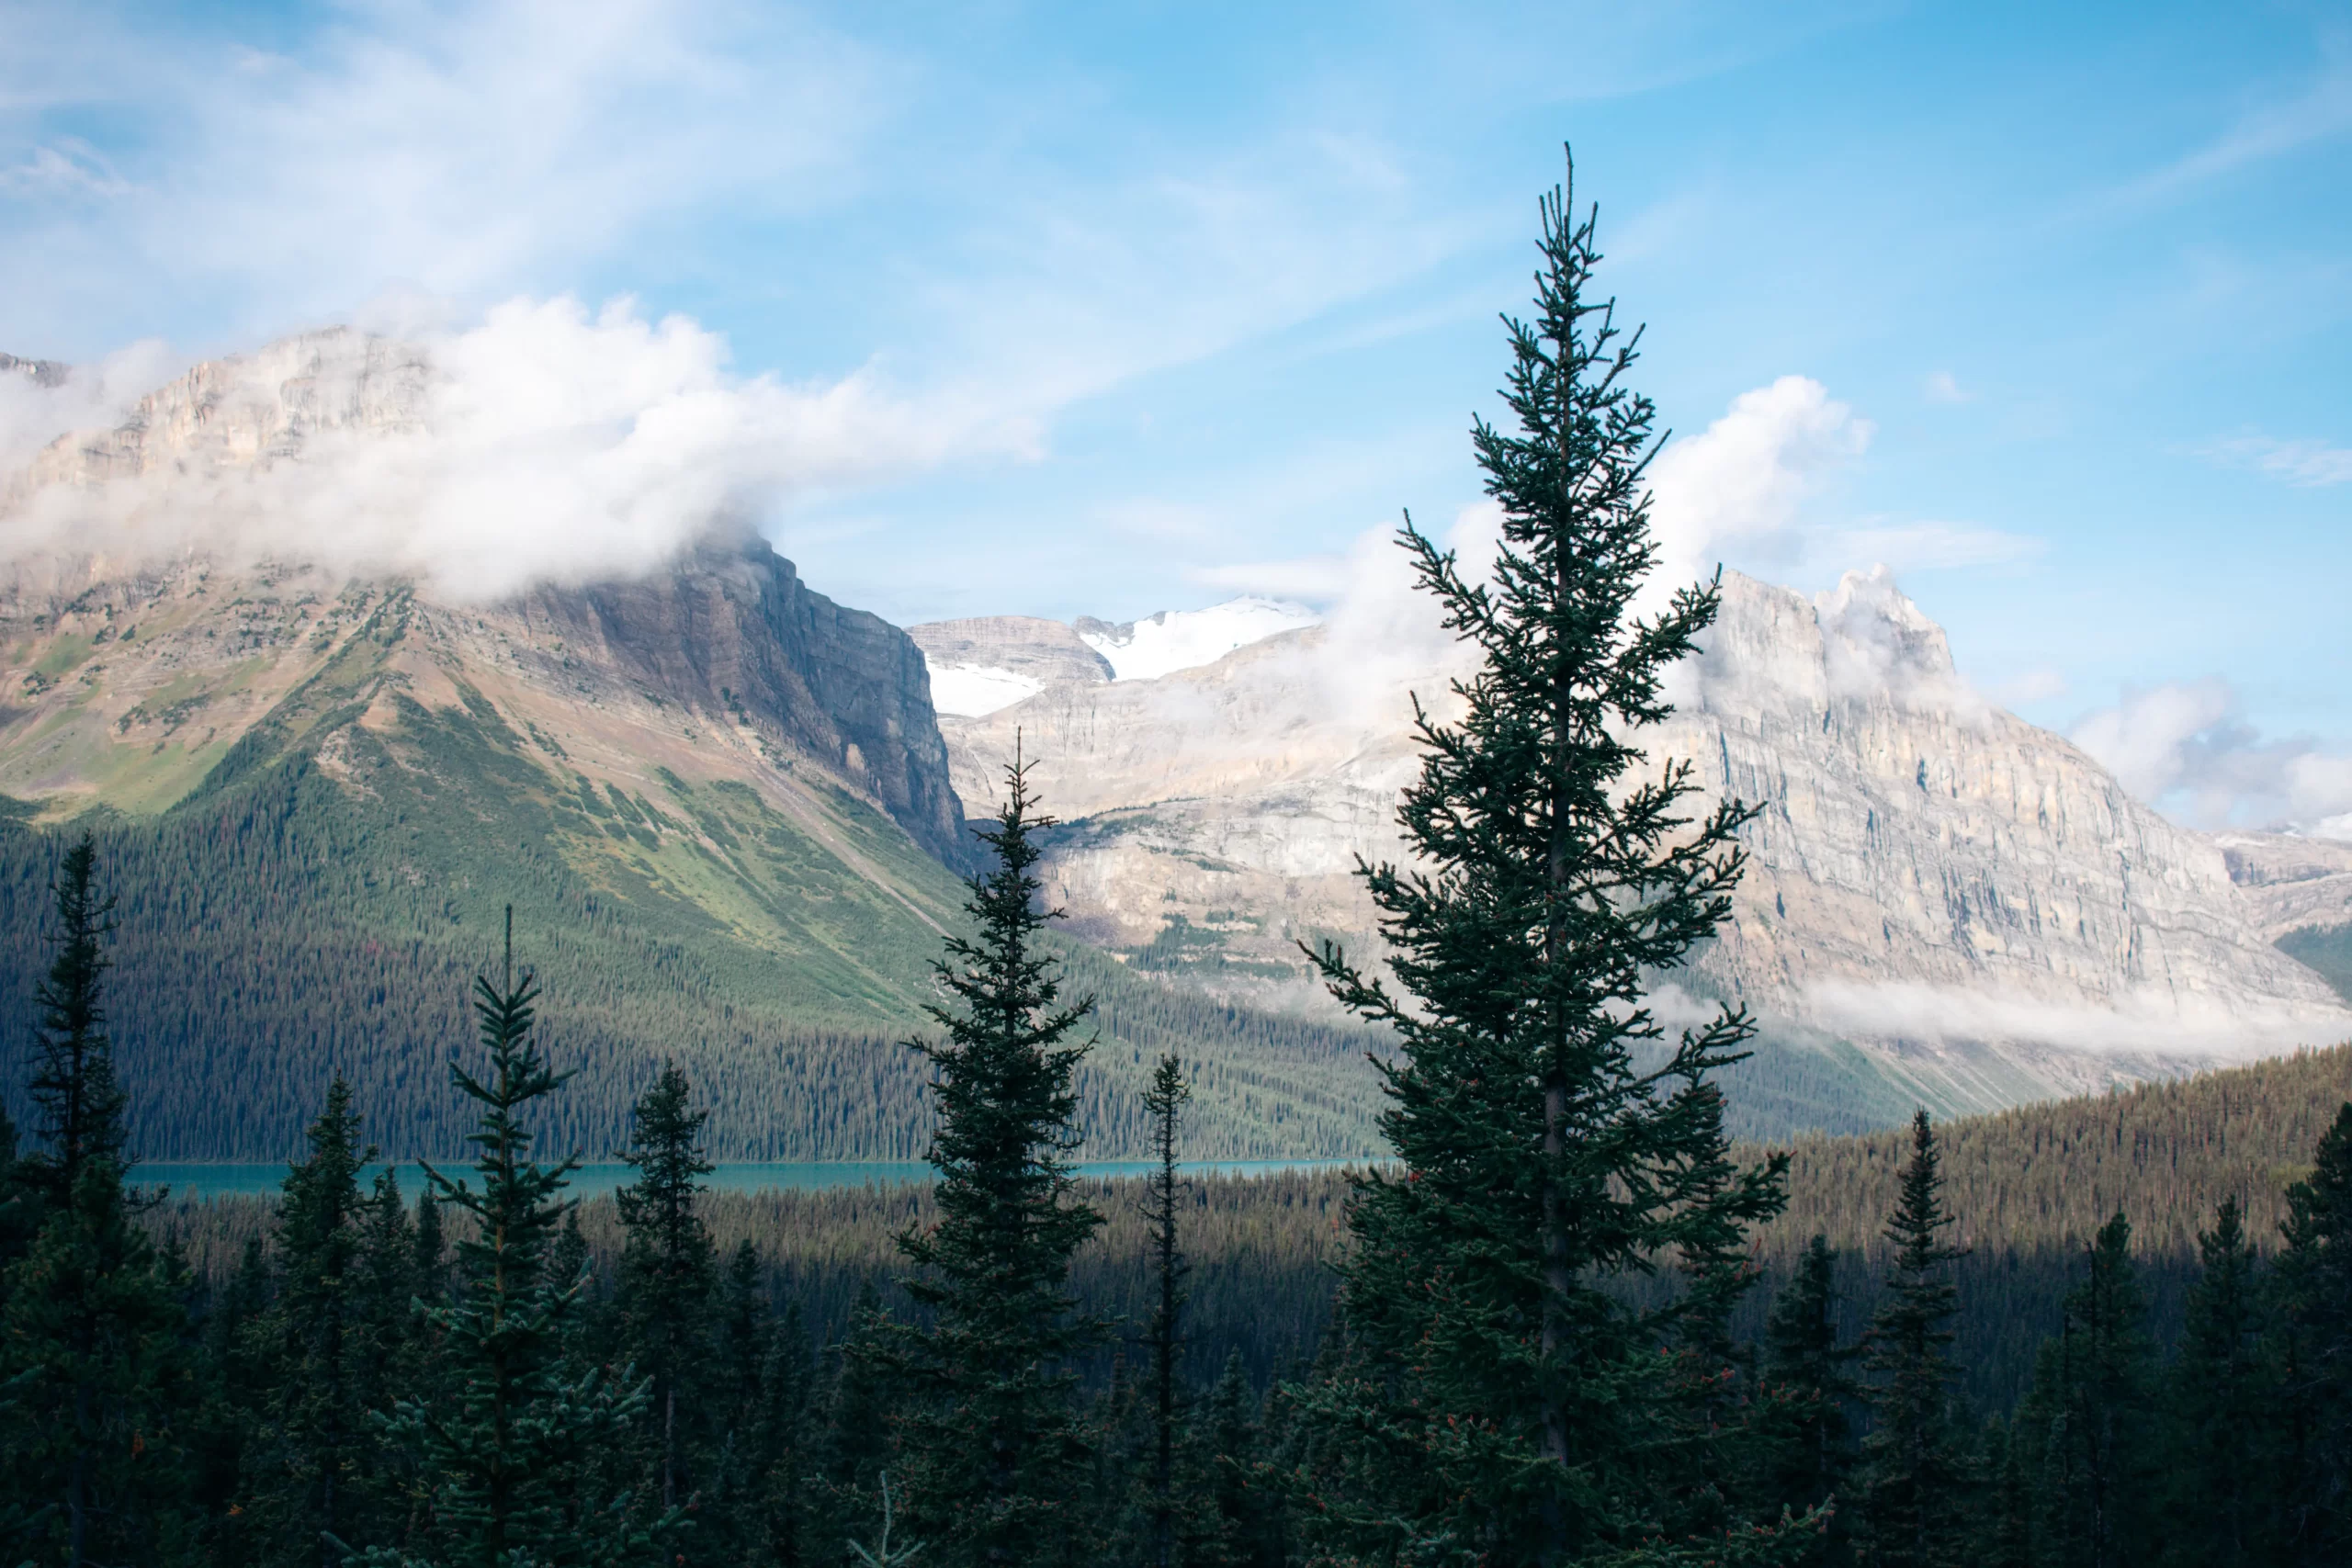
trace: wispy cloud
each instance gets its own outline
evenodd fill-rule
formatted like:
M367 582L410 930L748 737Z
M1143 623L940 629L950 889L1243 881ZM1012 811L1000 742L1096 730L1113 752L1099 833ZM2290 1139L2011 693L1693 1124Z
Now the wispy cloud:
M1923 394L1929 402L1947 405L1955 405L1974 401L1977 394L1962 388L1950 370L1937 370L1927 377L1923 384Z
M132 188L98 150L78 138L63 137L32 148L15 164L0 168L0 196L111 197L125 195Z
M2352 51L2331 39L2323 74L2301 93L2252 108L2210 142L2124 186L2118 196L2127 203L2162 200L2252 165L2352 131Z
M2199 449L2204 455L2229 465L2253 470L2301 488L2321 488L2352 481L2352 448L2315 440L2284 440L2263 435L2245 435L2211 443Z

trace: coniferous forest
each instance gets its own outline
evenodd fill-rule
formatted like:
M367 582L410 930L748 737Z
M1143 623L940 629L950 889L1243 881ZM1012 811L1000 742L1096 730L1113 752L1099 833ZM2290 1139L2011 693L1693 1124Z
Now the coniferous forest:
M1661 681L1715 616L1711 582L1633 613L1655 557L1645 521L1653 408L1629 387L1635 342L1589 294L1597 239L1562 190L1544 202L1536 318L1511 324L1510 428L1475 429L1503 536L1492 570L1474 572L1407 524L1401 541L1450 626L1484 654L1453 721L1420 720L1421 769L1400 805L1415 862L1365 869L1391 953L1385 974L1330 946L1311 953L1337 999L1377 1032L1386 1159L1344 1174L1201 1181L1180 1171L1193 1077L1170 1050L1127 1111L1158 1165L1141 1183L1084 1182L1072 1168L1097 1007L1053 942L1035 870L1046 818L1016 762L917 1036L931 1116L928 1189L719 1200L707 1190L718 1114L685 1068L667 1063L627 1116L628 1183L609 1203L578 1204L558 1113L571 1068L546 1041L541 977L509 930L470 980L473 1039L447 1067L469 1155L426 1166L422 1191L379 1174L370 1106L335 1077L274 1203L177 1204L141 1185L109 1020L115 908L95 839L57 858L19 1126L0 1123L0 1562L86 1565L1131 1565L2337 1564L2352 1559L2352 1111L2345 1052L1962 1124L1765 1149L1734 1142L1719 1076L1747 1055L1756 1026L1737 1006L1669 1030L1644 997L1726 919L1749 807L1702 798L1681 767L1647 768L1640 733L1666 714Z

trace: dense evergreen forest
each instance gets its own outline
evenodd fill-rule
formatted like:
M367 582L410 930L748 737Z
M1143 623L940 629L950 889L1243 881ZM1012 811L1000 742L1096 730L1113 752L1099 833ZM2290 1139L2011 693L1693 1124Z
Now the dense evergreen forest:
M367 794L354 793L302 750L226 758L204 788L164 816L35 829L21 803L0 814L0 1010L22 1019L41 964L49 886L65 849L89 829L107 867L123 963L113 1004L134 1145L149 1158L277 1161L294 1154L332 1075L351 1082L390 1157L457 1156L469 1129L439 1088L450 1042L466 1037L466 979L508 904L549 992L546 1025L579 1074L544 1134L562 1147L606 1151L626 1136L629 1108L664 1055L677 1056L717 1100L742 1110L717 1135L725 1159L914 1159L926 1148L931 1116L921 1061L901 1044L916 1023L937 929L955 919L955 880L893 824L846 794L832 803L865 856L921 897L910 907L856 874L746 787L669 783L662 804L564 789L494 721L409 705L399 745L347 727L346 756L380 752ZM1374 1148L1367 1031L1227 1008L1197 993L1138 978L1083 944L1053 939L1082 985L1098 994L1104 1047L1080 1071L1080 1111L1101 1158L1138 1155L1145 1145L1133 1091L1160 1053L1174 1046L1200 1063L1200 1113L1190 1136L1204 1156L1354 1156ZM764 946L713 917L732 902L753 908Z

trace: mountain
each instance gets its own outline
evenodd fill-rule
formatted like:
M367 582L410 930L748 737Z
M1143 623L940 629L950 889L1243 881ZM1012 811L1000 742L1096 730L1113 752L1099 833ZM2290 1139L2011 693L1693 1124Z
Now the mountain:
M1762 1017L1773 1044L1745 1068L1747 1125L1865 1125L1921 1100L1946 1111L1987 1109L2238 1060L2352 1034L2352 1017L2319 975L2279 950L2221 846L2137 803L2086 753L1981 700L1956 675L1944 635L1881 573L1851 574L1820 600L1726 573L1722 616L1700 657L1676 674L1677 716L1646 738L1652 757L1689 759L1701 785L1763 807L1746 838L1752 860L1727 931L1662 991L1665 1008L1736 996ZM959 796L983 804L1016 732L1036 761L1041 789L1065 817L1047 867L1080 932L1147 971L1185 975L1220 995L1307 1008L1315 992L1294 943L1330 938L1374 952L1374 917L1352 874L1356 855L1396 857L1395 795L1419 764L1406 731L1414 692L1442 715L1453 666L1443 650L1342 614L1329 626L1285 630L1194 666L1137 681L1026 663L1040 689L1002 707L941 718ZM996 623L998 668L1029 658L1015 623ZM916 626L910 635L931 653L941 632Z
M922 1065L899 1043L923 1027L943 934L955 928L972 848L932 708L924 658L902 631L813 592L760 539L720 528L653 570L616 580L548 581L485 603L433 581L252 548L238 525L287 474L323 495L367 479L369 443L430 432L429 359L406 344L330 332L198 367L144 400L120 427L60 439L13 480L0 588L0 1018L28 1020L53 860L66 833L91 828L119 902L113 1020L139 1146L151 1158L277 1158L295 1147L334 1071L347 1076L390 1151L450 1154L463 1132L442 1063L469 1036L468 976L495 959L504 910L513 906L518 957L540 974L554 1055L580 1074L560 1098L549 1142L594 1153L618 1145L628 1105L664 1056L677 1056L718 1105L718 1145L731 1158L908 1158L929 1134ZM1074 987L1100 994L1104 1036L1080 1087L1097 1158L1141 1151L1139 1086L1158 1051L1177 1047L1200 1065L1200 1151L1270 1157L1360 1153L1372 1145L1365 1033L1227 1007L1068 944ZM56 548L85 513L105 551ZM145 527L172 547L130 552Z

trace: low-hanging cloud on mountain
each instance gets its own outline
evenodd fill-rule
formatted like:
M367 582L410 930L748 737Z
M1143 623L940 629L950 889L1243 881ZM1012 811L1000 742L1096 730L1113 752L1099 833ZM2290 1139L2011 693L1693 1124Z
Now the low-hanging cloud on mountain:
M651 321L623 299L593 313L575 299L508 301L473 327L400 340L344 330L289 340L249 357L202 367L128 412L133 431L86 430L87 415L119 411L117 373L15 391L8 427L17 450L59 428L83 431L37 454L0 530L0 554L15 560L41 554L155 559L195 549L230 560L295 558L352 571L423 578L455 598L494 598L543 580L576 581L652 570L718 522L757 522L792 496L914 470L955 457L1033 450L1036 427L976 396L899 394L868 372L803 384L730 373L724 340L680 315Z
M2352 757L2327 753L2307 738L2267 739L2243 716L2237 694L2224 679L2210 677L2127 691L2117 705L2087 713L2071 728L2070 739L2107 767L2136 797L2180 815L2199 827L2289 827L2324 836L2352 840Z

